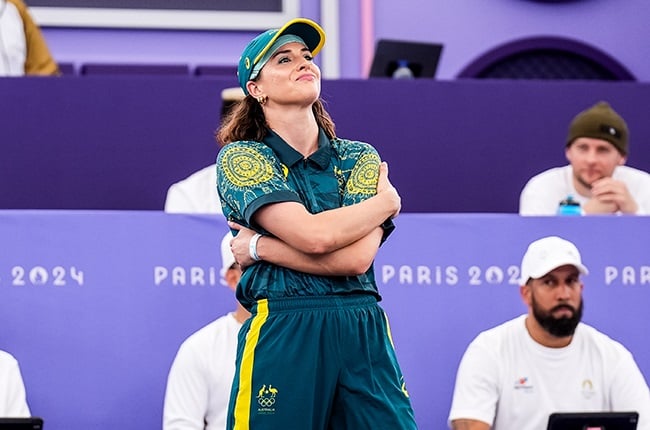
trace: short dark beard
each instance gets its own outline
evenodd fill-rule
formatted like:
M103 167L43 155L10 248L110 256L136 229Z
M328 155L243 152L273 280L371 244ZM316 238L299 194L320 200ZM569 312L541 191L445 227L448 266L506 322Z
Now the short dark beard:
M532 300L532 304L533 314L538 323L551 335L560 338L569 337L573 335L578 324L581 320L583 312L583 301L582 299L577 310L566 304L556 306L546 313L538 307L533 295ZM568 317L556 318L552 315L554 311L564 308L572 309L573 315L574 316L567 318Z
M576 181L588 190L591 190L592 188L592 184L588 183L581 178L580 176L576 175Z

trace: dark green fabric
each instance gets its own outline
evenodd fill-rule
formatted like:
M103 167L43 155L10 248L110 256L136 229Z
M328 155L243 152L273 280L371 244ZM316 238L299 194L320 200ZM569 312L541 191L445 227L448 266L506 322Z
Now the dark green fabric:
M389 335L388 324L384 313L373 296L360 295L346 297L296 298L268 302L268 313L259 333L259 341L255 346L249 425L251 429L298 429L323 430L396 429L405 430L416 429L412 408ZM258 313L253 306L253 317L245 323L241 331L237 367L239 369L245 342L250 341L249 330ZM229 428L233 428L233 408L239 386L239 373L238 369L233 387Z

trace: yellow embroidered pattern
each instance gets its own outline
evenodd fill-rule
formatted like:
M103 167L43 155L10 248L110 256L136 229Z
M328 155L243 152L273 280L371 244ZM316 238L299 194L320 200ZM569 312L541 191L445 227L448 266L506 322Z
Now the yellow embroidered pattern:
M361 156L357 162L354 169L351 173L346 185L348 193L353 194L375 195L378 181L379 166L380 160L377 154L373 153L368 153Z
M229 182L238 187L248 187L266 182L272 179L273 175L273 171L272 166L268 159L254 149L240 146L236 146L229 150L227 148L221 159L221 166L223 173Z

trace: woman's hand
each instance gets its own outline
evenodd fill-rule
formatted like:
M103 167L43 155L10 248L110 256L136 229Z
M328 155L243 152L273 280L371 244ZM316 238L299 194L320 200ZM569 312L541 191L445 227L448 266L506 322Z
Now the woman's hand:
M249 248L250 240L256 233L255 231L229 220L228 224L231 229L239 231L230 242L231 250L235 258L235 260L240 266L242 270L249 266L255 262L250 255Z
M379 175L377 187L377 195L381 194L387 198L388 204L392 206L393 212L391 218L396 218L401 210L401 198L397 191L388 178L388 165L386 161L380 163L379 171Z

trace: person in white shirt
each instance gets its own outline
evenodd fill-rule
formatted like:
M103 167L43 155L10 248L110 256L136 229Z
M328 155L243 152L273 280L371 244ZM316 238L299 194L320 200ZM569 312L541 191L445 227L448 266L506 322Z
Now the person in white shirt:
M33 19L26 4L21 0L0 0L0 76L47 75L59 75L60 71L49 50L40 29Z
M30 411L26 399L26 392L18 362L12 355L4 351L0 350L0 417L30 417Z
M235 371L235 364L238 334L242 324L250 315L237 301L236 309L228 314L221 317L195 332L184 341L179 349L169 372L164 403L163 420L163 430L222 430L226 428L226 419L231 387ZM227 233L222 240L221 247L222 264L221 275L226 285L234 291L241 276L241 271L230 249L231 233Z
M581 275L588 273L574 244L555 235L537 240L530 244L521 262L520 294L529 312L479 334L469 345L462 358L458 369L448 423L453 430L540 430L546 428L549 416L553 412L635 411L639 413L638 430L650 430L650 390L630 351L621 344L581 321L583 306Z
M222 214L221 204L216 189L216 165L212 164L193 173L186 178L171 185L168 190L165 202L164 211L170 213L189 213L218 214Z
M566 145L565 154L570 164L566 166L549 169L531 178L521 192L519 211L520 215L556 215L559 203L569 197L580 204L582 214L609 214L650 215L650 174L625 165L629 150L629 133L626 121L607 103L602 101L575 116L570 125Z
M221 203L216 190L216 164L212 164L197 171L196 171L184 179L171 185L168 190L164 207L164 211L170 213L195 213L218 214L222 213ZM239 87L231 87L223 90L221 94L222 102L221 116L222 120L239 101L245 97L243 90Z

